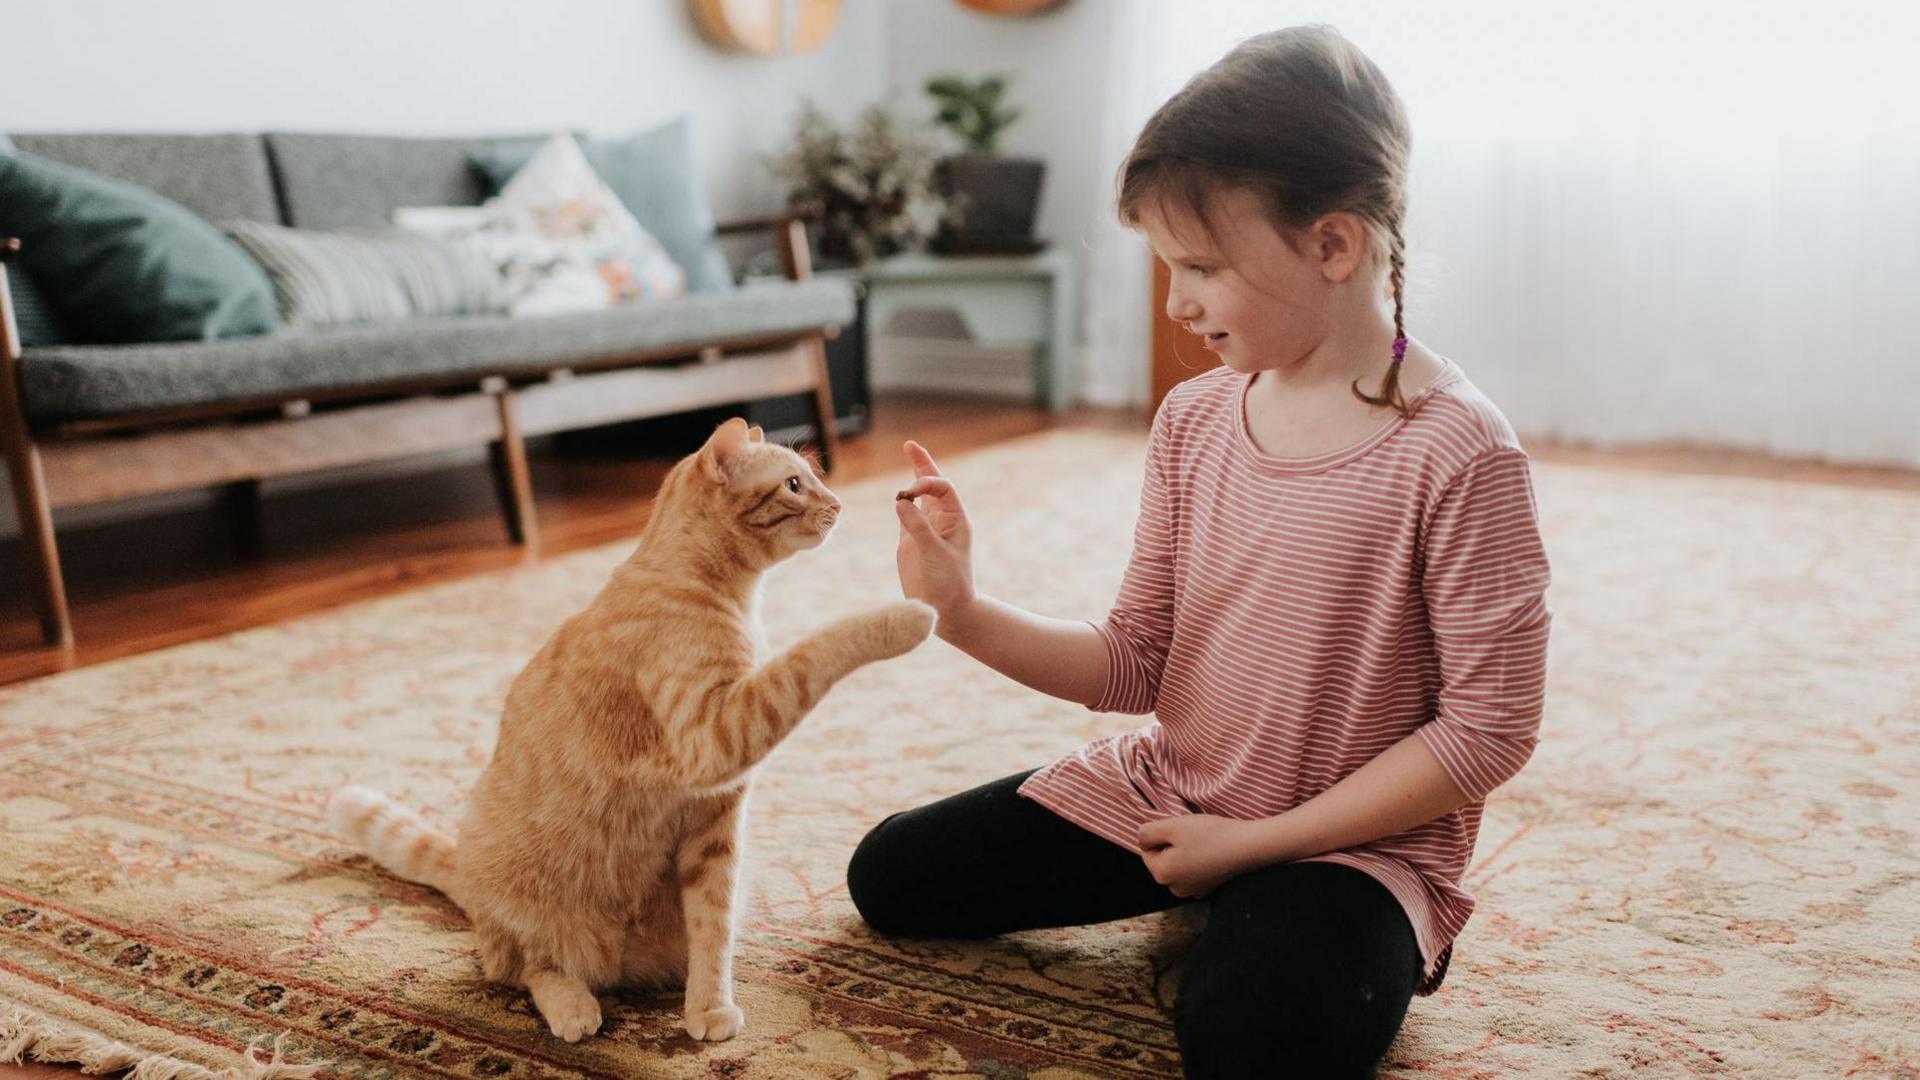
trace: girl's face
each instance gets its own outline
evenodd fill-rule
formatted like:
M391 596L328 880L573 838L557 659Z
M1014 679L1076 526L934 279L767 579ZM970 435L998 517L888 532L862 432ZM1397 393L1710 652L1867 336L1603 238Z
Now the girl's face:
M1251 192L1232 189L1217 196L1210 207L1215 227L1211 235L1196 215L1166 202L1141 208L1138 220L1155 254L1168 265L1171 279L1165 314L1194 333L1232 369L1244 373L1301 367L1331 335L1338 316L1339 285L1353 274L1347 260L1336 257L1329 262L1327 246L1312 228L1301 240L1301 251L1288 243Z

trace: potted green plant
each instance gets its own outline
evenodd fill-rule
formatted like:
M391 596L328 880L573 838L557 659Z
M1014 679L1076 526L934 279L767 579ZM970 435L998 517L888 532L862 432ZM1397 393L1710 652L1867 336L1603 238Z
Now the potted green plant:
M1004 103L1007 79L999 74L972 81L954 74L930 79L925 88L938 105L937 120L961 140L964 152L943 158L936 172L937 187L954 202L953 222L934 238L935 250L952 253L1027 253L1044 246L1032 234L1046 164L1039 159L1000 156L997 149L999 137L1022 115L1021 110Z
M929 126L905 121L884 104L872 105L858 116L851 130L843 130L810 101L804 101L796 121L793 142L786 151L767 160L772 172L786 184L789 207L804 210L817 221L817 249L824 262L861 265L893 253L922 250L951 213L950 201L934 185L933 174L940 150Z

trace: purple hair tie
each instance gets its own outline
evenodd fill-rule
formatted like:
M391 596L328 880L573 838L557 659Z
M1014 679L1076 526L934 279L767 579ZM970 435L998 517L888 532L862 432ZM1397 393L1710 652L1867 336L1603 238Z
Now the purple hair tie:
M1392 363L1397 365L1403 362L1408 345L1408 340L1404 335L1395 337L1392 346Z

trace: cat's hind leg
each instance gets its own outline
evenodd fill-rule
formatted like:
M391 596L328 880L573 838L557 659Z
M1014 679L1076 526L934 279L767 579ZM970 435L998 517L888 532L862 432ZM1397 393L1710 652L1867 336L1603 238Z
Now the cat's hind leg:
M489 918L479 916L472 919L484 975L489 981L504 985L515 986L523 984L522 973L525 965L519 945L507 931Z
M599 1030L603 1016L594 990L609 988L618 982L623 923L595 916L591 909L576 908L548 910L539 924L526 928L527 935L516 938L523 964L521 982L532 995L534 1003L556 1037L572 1043Z
M547 1022L553 1035L570 1043L597 1032L603 1022L600 1005L591 988L580 978L549 967L527 972L523 982L531 994L536 1007Z

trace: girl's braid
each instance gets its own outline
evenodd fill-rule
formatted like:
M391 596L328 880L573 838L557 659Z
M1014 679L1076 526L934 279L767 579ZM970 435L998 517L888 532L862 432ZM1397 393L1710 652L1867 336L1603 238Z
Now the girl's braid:
M1391 362L1378 395L1370 395L1361 390L1357 379L1351 388L1359 398L1371 405L1392 407L1403 416L1409 416L1410 412L1400 386L1400 375L1407 344L1404 325L1403 287L1404 283L1405 245L1401 230L1400 213L1388 213L1386 223L1389 240L1388 256L1394 313L1393 318L1395 335Z

